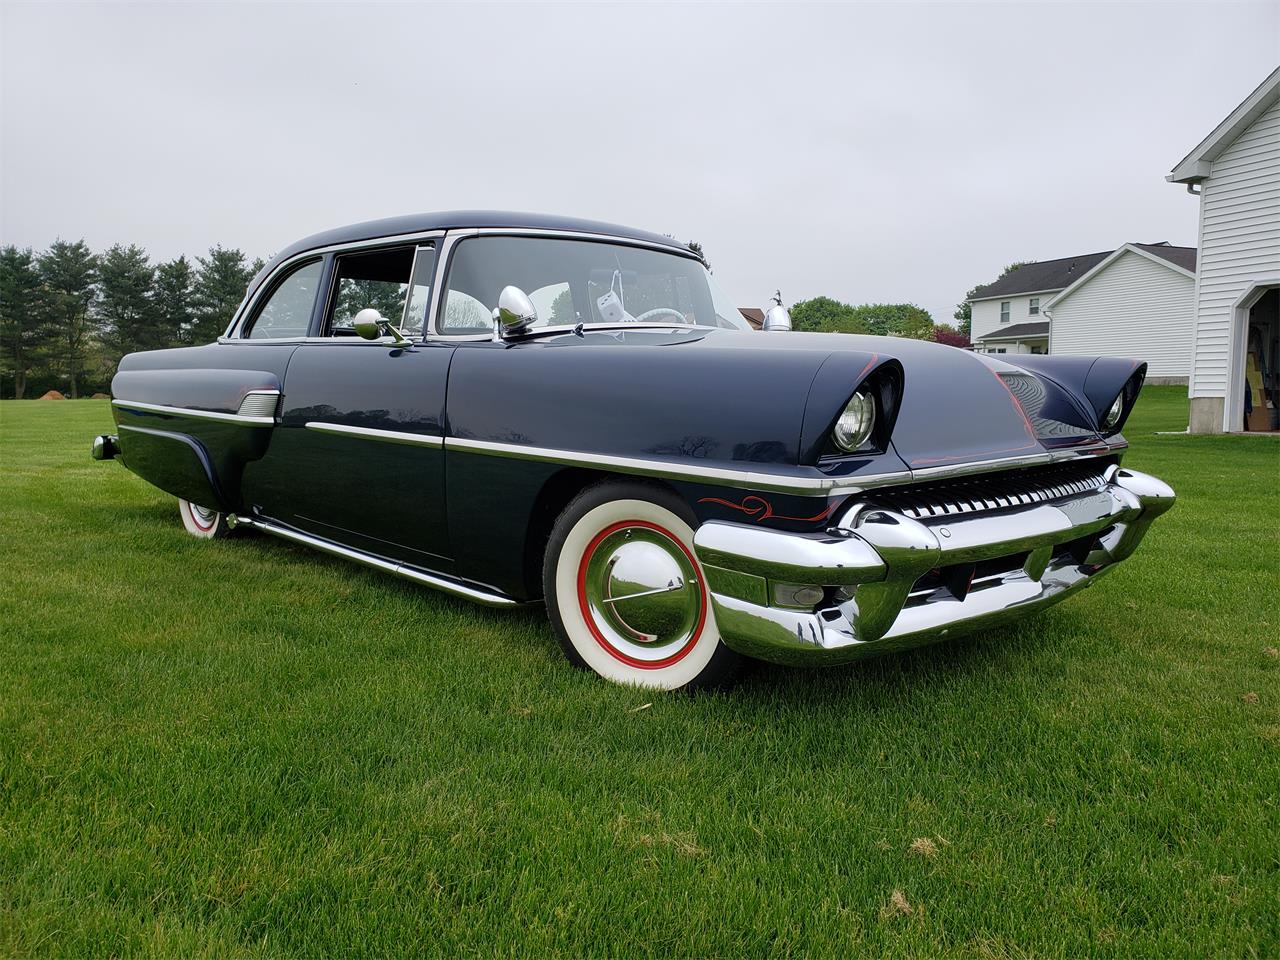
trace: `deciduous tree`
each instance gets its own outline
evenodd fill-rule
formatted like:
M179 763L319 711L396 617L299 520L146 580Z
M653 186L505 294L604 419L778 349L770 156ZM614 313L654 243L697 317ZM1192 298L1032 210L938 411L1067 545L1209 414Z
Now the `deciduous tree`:
M849 304L824 296L820 296L811 299L797 302L789 309L794 330L810 332L830 332L863 333L869 332L864 320L858 316L854 308Z
M970 339L968 335L957 329L948 325L937 325L934 329L934 340L939 343L965 349L971 346Z

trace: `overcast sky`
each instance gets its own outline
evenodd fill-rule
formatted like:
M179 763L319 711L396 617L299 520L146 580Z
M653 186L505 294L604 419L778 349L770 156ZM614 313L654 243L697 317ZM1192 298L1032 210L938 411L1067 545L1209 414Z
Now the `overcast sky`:
M1280 62L1280 0L1261 3L1139 4L469 4L4 4L0 233L5 243L43 247L57 237L141 244L158 257L201 253L216 241L265 257L303 235L343 223L409 212L464 208L535 210L622 222L702 242L721 283L741 305L759 305L779 286L788 302L823 294L854 302L915 301L944 321L969 287L993 279L1006 262L1112 249L1125 241L1195 243L1197 204L1164 175Z

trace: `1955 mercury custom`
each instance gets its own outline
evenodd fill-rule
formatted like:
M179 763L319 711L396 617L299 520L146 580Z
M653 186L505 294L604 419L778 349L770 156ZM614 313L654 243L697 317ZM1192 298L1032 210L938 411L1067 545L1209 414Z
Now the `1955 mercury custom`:
M771 309L763 332L752 331L691 250L664 236L606 224L518 213L458 212L396 218L341 228L295 243L257 275L225 335L209 345L131 354L122 361L112 386L117 434L95 438L93 456L114 459L177 499L186 531L208 539L250 527L496 607L543 601L569 660L614 681L668 689L724 683L746 657L789 664L837 663L949 637L1019 617L1064 598L1127 557L1175 497L1168 485L1120 465L1124 425L1141 387L1146 365L1132 360L1020 355L1013 361L908 339L792 332L784 309Z

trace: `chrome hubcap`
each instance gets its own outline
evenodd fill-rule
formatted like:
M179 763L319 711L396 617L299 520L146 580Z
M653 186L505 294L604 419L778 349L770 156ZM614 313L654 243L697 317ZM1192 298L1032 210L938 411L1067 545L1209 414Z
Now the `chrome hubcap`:
M217 519L217 512L190 503L190 511L197 525L206 530L212 527Z
M695 566L680 543L660 529L624 523L606 531L594 541L583 561L580 583L584 613L600 641L625 657L650 664L680 656L696 637L704 620L704 601Z

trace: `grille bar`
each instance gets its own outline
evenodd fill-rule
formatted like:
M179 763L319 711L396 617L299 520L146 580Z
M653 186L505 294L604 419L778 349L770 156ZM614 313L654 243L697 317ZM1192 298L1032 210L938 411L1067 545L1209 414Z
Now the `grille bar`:
M867 500L869 504L894 510L914 519L977 513L1051 501L1096 490L1102 487L1109 460L1012 474L985 475L922 486L879 491Z

